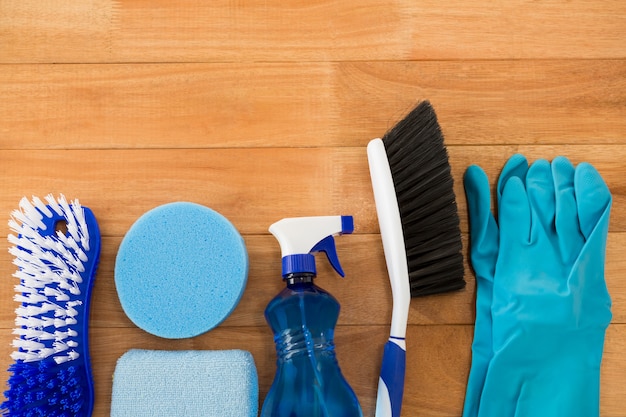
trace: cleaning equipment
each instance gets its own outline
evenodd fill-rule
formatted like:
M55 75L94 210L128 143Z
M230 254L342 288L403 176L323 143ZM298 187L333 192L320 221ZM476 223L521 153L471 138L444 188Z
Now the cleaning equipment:
M244 292L248 274L248 256L244 240L233 225L222 215L207 207L189 202L174 202L157 207L144 214L133 224L120 245L115 264L115 284L123 310L135 325L150 333L164 338L177 339L197 336L217 326L234 310Z
M1 405L3 416L90 416L93 409L94 395L88 344L88 330L90 298L100 253L100 232L92 210L81 206L77 200L68 202L62 194L58 199L48 194L45 204L39 197L23 198L19 204L19 209L12 212L9 226L15 234L9 234L10 252L18 269L14 276L20 280L14 300L22 304L16 310L16 338L12 344L16 349L11 355L15 362L9 368L9 388L5 393L6 401Z
M524 156L516 155L505 166L498 185L498 225L490 211L490 189L486 173L478 166L469 167L464 178L470 214L472 263L477 275L477 286L491 282L493 290L478 292L474 352L466 398L464 416L504 417L511 416L599 416L600 369L605 331L611 319L611 303L604 277L604 264L612 196L596 168L585 162L575 167L565 157L557 157L553 161L539 160L529 167ZM483 359L474 362L477 345L490 347L491 357L487 364ZM491 319L491 332L481 332L485 327L484 318ZM484 375L483 380L472 378L473 374Z
M261 417L362 417L362 412L355 394L341 373L334 351L334 329L338 318L340 306L334 297L313 283L316 273L314 252L324 252L336 272L344 276L337 254L333 235L353 233L354 228L352 216L323 216L313 217L287 218L273 224L269 229L279 242L282 254L282 276L287 285L268 305L265 311L265 317L273 332L277 354L277 369L274 380L262 407Z
M461 236L450 166L441 131L434 111L429 102L422 102L380 139L374 139L366 146L380 230L392 292L393 302L390 336L384 348L376 408L376 417L400 417L404 385L406 358L406 335L410 298L461 289L465 286Z
M493 295L493 280L498 252L498 227L494 217L490 215L491 198L489 191L489 184L484 184L484 177L479 176L483 170L472 167L466 171L465 184L468 200L468 209L470 216L470 241L471 259L476 277L476 315L474 337L472 348L472 364L468 381L464 407L464 417L477 416L480 398L489 362L493 356L491 306ZM522 155L516 154L507 161L500 175L497 187L497 198L499 202L504 184L512 177L525 178L528 167L528 161ZM476 186L487 187L484 191ZM485 239L485 235L492 238Z
M258 381L257 372L253 357L249 352L241 350L226 350L158 351L134 349L127 352L118 359L113 378L111 409L110 417L151 417L156 416L179 417L256 417L258 410Z

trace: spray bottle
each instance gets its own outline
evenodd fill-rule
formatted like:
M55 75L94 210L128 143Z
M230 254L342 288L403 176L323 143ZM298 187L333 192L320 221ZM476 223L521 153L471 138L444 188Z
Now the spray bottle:
M314 252L324 252L333 267L343 278L344 274L338 259L333 235L350 234L354 229L352 216L323 216L316 217L286 218L270 226L269 231L278 239L282 253L282 276L287 286L268 305L265 311L265 317L273 332L277 355L277 369L273 383L263 403L261 417L363 417L357 397L341 373L334 351L334 330L339 314L339 304L333 296L312 282L316 276Z

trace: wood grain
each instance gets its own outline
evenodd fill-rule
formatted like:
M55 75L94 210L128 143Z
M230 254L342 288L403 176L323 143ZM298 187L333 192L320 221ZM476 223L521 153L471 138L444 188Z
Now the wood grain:
M563 60L547 61L528 60L500 61L323 62L301 63L78 65L0 65L0 95L12 98L0 102L0 149L44 149L272 147L328 147L363 146L367 140L381 136L420 100L429 99L435 107L448 145L536 144L623 144L626 127L626 62L619 60Z
M397 0L383 2L364 0L355 5L352 1L305 0L275 1L256 0L247 2L182 0L171 1L91 0L78 3L56 0L41 2L34 0L2 0L0 8L4 17L0 36L8 41L3 44L2 61L7 63L112 62L164 62L337 61L443 59L623 58L626 48L623 41L626 34L624 19L626 7L620 0L597 2L557 0L546 2L529 2L521 0L493 3L454 1L450 2Z
M135 220L148 210L171 201L190 201L206 205L223 214L244 234L266 234L270 224L284 217L348 213L355 216L357 233L377 233L378 226L372 193L364 141L363 147L318 148L168 149L124 150L14 150L0 151L0 174L5 180L4 191L0 198L0 211L10 213L23 196L63 193L70 197L77 196L99 216L103 236L123 236ZM626 147L619 145L606 145L599 147L592 145L519 145L515 146L449 146L449 152L463 232L468 230L464 192L462 180L466 168L473 163L482 166L494 184L505 161L516 152L526 155L531 162L539 158L551 159L562 154L568 157L576 164L585 161L594 164L612 190L615 208L610 225L611 231L626 232L626 212L618 209L625 205L626 191L621 184L626 174Z
M619 0L482 1L343 0L235 1L47 0L0 0L0 212L7 218L22 196L64 193L92 208L104 235L102 259L95 286L90 322L90 337L97 396L94 417L109 416L112 376L117 358L129 349L247 349L254 354L259 376L260 402L268 391L275 370L272 337L262 315L266 304L282 286L278 276L279 249L266 227L280 218L307 215L354 214L357 232L336 241L347 279L335 279L326 263L319 262L320 285L336 296L343 306L335 338L341 367L359 397L366 417L374 417L378 369L391 314L391 299L364 149L369 139L381 136L421 99L433 102L448 146L464 239L466 290L412 300L409 314L407 375L403 416L460 416L471 359L476 284L468 259L469 230L462 178L470 163L483 166L493 187L505 161L517 151L532 160L565 155L575 163L590 161L604 177L614 196L606 260L606 278L613 303L613 319L607 333L602 367L601 416L625 417L626 397L626 210L626 2ZM234 312L219 327L198 338L175 341L160 339L137 329L121 310L114 283L115 257L122 238L133 222L149 209L173 201L191 201L209 206L228 217L243 235L251 258L247 290ZM12 265L5 240L0 251L0 368L9 366L14 313ZM0 236L9 233L6 222L0 222Z

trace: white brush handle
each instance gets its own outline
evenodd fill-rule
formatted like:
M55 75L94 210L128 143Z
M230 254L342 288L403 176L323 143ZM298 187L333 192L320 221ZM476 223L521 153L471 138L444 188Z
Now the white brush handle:
M392 293L393 301L390 340L386 345L378 392L376 417L398 417L401 404L404 384L405 338L411 296L406 251L399 209L392 175L385 148L381 139L373 139L367 146L368 160L381 236Z

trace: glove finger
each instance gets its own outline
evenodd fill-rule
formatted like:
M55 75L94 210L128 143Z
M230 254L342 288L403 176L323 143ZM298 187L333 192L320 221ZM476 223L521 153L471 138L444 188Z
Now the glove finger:
M517 302L514 297L520 293L520 286L524 286L523 282L530 277L525 271L525 263L520 258L529 253L529 248L531 221L531 210L523 180L516 176L509 179L504 185L500 203L499 220L500 239L499 244L499 253L496 268L497 277L493 280L492 321L494 325L492 340L494 352L501 347L503 331L501 327L503 326L502 319L499 320L499 331L494 328L499 316ZM527 259L528 264L537 261L533 259ZM508 326L513 323L504 323Z
M551 167L555 187L556 207L555 224L562 260L567 263L571 263L580 251L584 243L584 238L580 230L574 185L574 179L575 171L574 167L567 158L560 156L553 160Z
M519 255L519 246L525 245L529 242L531 223L531 211L527 193L522 179L516 176L508 179L504 185L502 195L500 202L499 219L500 239L500 253L506 255L515 256Z
M470 248L472 265L476 274L476 316L472 349L472 362L467 384L463 413L463 417L476 417L489 362L493 355L492 338L491 304L493 296L493 280L498 251L498 232L496 223L491 211L491 198L490 187L487 176L480 167L473 165L468 168L464 177L464 182L467 199L470 222Z
M587 240L611 203L612 197L608 187L599 173L590 163L580 163L575 172L574 185L580 225L580 230Z
M544 236L550 236L554 234L554 222L556 209L554 184L550 164L546 159L540 159L533 163L529 169L526 178L526 188L531 209L532 217L532 225L533 241Z
M612 197L609 189L596 169L588 163L582 163L577 166L574 179L575 191L581 231L585 238L585 242L577 258L570 276L569 288L578 288L583 300L580 304L579 322L582 327L592 326L605 329L611 321L611 299L606 285L605 274L606 245L608 235L610 211ZM601 345L598 353L601 355Z
M497 195L498 201L500 201L504 187L507 181L512 177L518 177L524 181L527 173L528 167L528 162L525 156L521 154L515 154L511 156L504 166L501 173L498 181L497 190Z
M464 178L464 183L468 206L470 225L470 248L472 264L477 275L492 281L498 252L498 232L496 223L491 210L491 200L490 187L487 176L480 166L472 165L466 171Z

